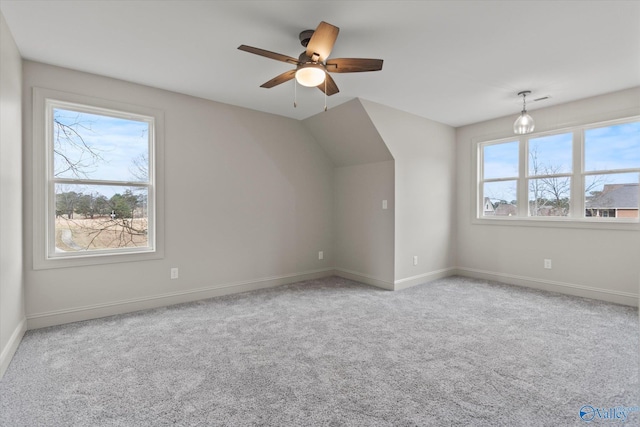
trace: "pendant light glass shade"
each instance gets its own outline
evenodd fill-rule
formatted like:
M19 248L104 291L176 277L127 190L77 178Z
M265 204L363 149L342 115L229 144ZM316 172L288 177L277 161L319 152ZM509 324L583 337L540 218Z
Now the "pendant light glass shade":
M315 87L321 84L325 79L326 73L322 65L313 63L301 65L299 69L295 72L295 77L298 83L304 86L311 87Z
M526 108L526 95L532 93L529 91L524 91L517 94L523 96L523 109L520 115L514 123L513 128L515 134L527 134L532 132L535 128L535 123L532 117L527 113Z
M524 111L522 111L521 115L517 118L514 124L514 134L527 134L533 132L535 127L535 123L532 117Z

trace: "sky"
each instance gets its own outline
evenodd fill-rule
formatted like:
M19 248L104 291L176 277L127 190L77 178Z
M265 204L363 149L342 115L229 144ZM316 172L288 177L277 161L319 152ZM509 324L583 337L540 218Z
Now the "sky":
M612 126L586 130L585 133L585 170L589 171L619 169L640 168L640 121L635 123L623 124Z
M149 124L142 121L78 112L55 108L54 116L57 121L71 127L78 135L68 139L63 137L57 138L54 130L55 149L58 153L54 154L54 173L57 178L78 178L69 168L65 156L72 163L79 163L82 174L81 178L96 180L123 181L141 181L132 172L140 171L134 166L134 159L148 159L149 145ZM104 189L103 194L109 196L117 192L123 192L127 187L110 187ZM98 159L92 157L82 142L94 152L98 154Z

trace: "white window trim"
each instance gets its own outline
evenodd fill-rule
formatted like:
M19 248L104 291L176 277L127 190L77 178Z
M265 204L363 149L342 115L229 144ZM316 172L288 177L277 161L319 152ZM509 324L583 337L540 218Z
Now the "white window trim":
M156 109L59 91L33 87L33 94L32 174L33 200L33 266L34 270L69 267L160 259L164 257L164 169L164 113ZM49 215L52 201L53 183L49 178L52 165L50 145L50 115L53 107L69 107L73 108L74 104L83 106L82 111L93 111L99 114L104 114L106 110L116 112L116 117L126 117L123 112L130 113L132 118L149 117L153 119L153 136L154 142L149 152L149 160L152 164L149 188L149 215L154 227L149 237L150 248L135 248L90 252L68 256L51 255L50 231L54 228L53 215Z
M473 186L476 190L472 192L472 217L471 222L475 224L509 226L521 226L569 228L605 229L640 231L640 218L611 220L584 217L585 198L582 191L586 175L597 175L611 173L624 173L629 172L640 173L640 168L603 171L584 171L583 157L584 143L584 131L591 129L636 121L640 120L640 116L634 115L621 118L591 123L577 124L556 129L519 136L514 136L499 138L491 138L487 137L473 140L472 161L475 170L472 174ZM571 175L571 188L570 192L571 202L570 213L568 217L552 217L528 216L528 203L518 203L518 216L508 217L483 216L484 200L482 188L483 184L483 160L481 152L484 146L514 141L519 141L519 176L501 179L489 179L485 182L505 180L517 180L517 193L519 200L523 194L528 197L527 180L539 176L532 177L528 176L528 148L527 143L530 139L570 132L574 133L573 144L573 173L560 175Z

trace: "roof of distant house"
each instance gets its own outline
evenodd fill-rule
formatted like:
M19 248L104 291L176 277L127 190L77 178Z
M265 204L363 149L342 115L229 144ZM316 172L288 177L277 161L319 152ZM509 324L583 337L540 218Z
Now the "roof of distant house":
M516 215L517 213L517 206L512 204L506 203L508 204L502 203L495 208L495 215Z
M600 194L591 199L586 201L586 207L592 209L600 208L615 209L623 209L625 208L638 209L638 204L639 184L635 183L629 184L610 184L604 185L603 190Z

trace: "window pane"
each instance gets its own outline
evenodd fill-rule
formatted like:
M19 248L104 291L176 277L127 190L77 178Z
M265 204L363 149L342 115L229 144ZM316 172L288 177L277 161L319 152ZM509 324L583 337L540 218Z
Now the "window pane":
M532 179L528 180L529 196L528 194L529 212L529 216L566 216L569 214L570 202L571 179L567 177L547 177L549 178Z
M636 122L586 130L585 133L585 171L598 171L622 169L635 168L640 168L640 122Z
M132 247L148 247L148 189L144 187L131 187L67 184L55 184L55 242L56 252L67 252L88 251Z
M73 178L117 181L148 182L149 123L146 122L54 108L53 116L54 178Z
M483 146L483 169L484 179L503 178L518 177L519 171L519 142L517 141L503 143Z
M572 149L573 133L564 133L566 134L553 135L529 140L528 145L528 170L529 176L551 175L562 173L571 173L572 169Z
M502 181L500 182L490 182L484 183L483 194L483 216L517 216L517 181Z
M627 173L623 174L614 174L592 175L587 176L585 182L585 216L589 217L608 218L638 218L639 200L640 189L639 191L640 174L636 173Z

